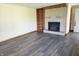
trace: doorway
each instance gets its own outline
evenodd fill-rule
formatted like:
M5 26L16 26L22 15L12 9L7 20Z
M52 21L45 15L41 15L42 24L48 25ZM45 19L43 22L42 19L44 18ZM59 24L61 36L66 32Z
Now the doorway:
M70 27L69 32L74 32L75 20L75 8L73 7L72 6L71 11L70 22Z
M78 6L74 6L71 8L71 12L70 23L70 32L79 32L79 7Z
M75 8L75 21L74 32L79 32L79 8Z

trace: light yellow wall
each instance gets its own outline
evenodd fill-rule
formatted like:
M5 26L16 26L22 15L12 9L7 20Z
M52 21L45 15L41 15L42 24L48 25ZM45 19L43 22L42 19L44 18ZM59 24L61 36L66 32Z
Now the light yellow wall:
M71 9L71 5L69 3L67 6L67 14L66 25L66 33L65 31L66 34L69 33L70 25L70 17Z
M36 30L36 10L34 9L22 6L13 5L7 4L0 4L0 41L3 41L17 36L20 35L30 32Z

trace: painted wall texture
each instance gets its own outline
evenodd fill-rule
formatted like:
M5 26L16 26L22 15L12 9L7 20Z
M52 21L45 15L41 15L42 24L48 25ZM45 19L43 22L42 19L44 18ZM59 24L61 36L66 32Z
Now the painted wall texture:
M15 5L5 4L0 4L0 42L14 37L27 33L33 31L35 31L37 27L36 26L36 10L34 9L22 6Z

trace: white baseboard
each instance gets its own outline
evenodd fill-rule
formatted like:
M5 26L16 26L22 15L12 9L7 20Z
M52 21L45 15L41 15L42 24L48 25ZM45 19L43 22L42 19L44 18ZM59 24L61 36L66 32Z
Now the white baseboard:
M17 34L18 35L14 35L2 36L0 38L0 42L1 42L12 39L20 36L28 34L36 31L36 30L28 32Z

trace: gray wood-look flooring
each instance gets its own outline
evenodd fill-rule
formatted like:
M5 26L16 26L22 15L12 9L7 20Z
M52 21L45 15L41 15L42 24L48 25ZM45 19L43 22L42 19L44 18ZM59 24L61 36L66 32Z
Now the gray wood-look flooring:
M15 38L2 42L0 42L0 55L3 56L65 56L78 55L78 52L77 54L74 52L73 51L77 50L73 48L77 46L78 48L79 38L79 33L70 33L66 36L63 36L51 34L43 33L34 32L29 34L28 34Z

